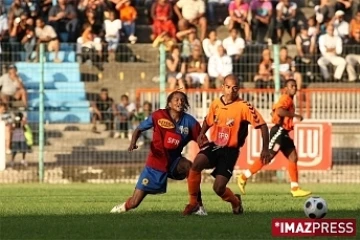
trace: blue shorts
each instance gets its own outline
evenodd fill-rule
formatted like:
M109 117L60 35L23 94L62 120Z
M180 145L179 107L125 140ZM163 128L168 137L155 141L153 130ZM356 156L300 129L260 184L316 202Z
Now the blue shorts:
M165 172L159 171L150 167L146 166L145 167L140 175L137 183L135 188L143 191L149 194L159 194L166 193L167 187L167 179L168 177L174 179L174 173L179 162L182 157L180 157L173 161L169 169L169 172Z

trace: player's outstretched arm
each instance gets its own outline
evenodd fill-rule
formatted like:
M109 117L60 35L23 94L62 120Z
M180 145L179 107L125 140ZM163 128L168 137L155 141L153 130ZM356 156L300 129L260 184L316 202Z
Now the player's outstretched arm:
M294 113L291 112L283 108L277 108L276 110L276 114L277 114L281 117L290 117L294 118L293 117L297 118L301 120L303 120L303 117L301 115Z
M138 128L133 132L129 148L128 149L129 152L133 151L133 150L138 148L137 144L136 146L137 141L141 135L142 131L143 130L141 130Z

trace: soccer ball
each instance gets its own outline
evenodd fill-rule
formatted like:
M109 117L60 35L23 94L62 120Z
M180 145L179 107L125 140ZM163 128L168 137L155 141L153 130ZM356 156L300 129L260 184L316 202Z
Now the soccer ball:
M327 213L328 210L326 201L323 198L319 197L311 197L307 199L304 205L304 211L306 216L312 219L320 219L324 217Z

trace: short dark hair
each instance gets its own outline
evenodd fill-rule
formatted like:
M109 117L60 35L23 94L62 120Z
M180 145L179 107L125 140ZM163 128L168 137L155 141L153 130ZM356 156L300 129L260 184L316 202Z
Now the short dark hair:
M291 78L285 81L285 86L289 85L288 84L288 83L293 82L296 84L297 83L295 79Z
M108 89L106 88L101 88L100 92L108 92Z
M185 104L184 108L184 112L186 112L190 107L190 106L187 95L184 92L177 90L168 95L167 99L166 108L169 109L169 106L168 105L176 94L181 94L184 98Z
M122 95L121 95L120 99L127 99L128 100L129 99L128 95L124 94Z

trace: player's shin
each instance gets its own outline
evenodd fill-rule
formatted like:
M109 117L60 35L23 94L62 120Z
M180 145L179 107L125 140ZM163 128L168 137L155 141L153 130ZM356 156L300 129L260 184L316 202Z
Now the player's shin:
M298 172L297 163L293 161L289 161L288 170L291 183L291 190L293 191L298 189L299 188L298 183Z
M190 200L189 204L192 205L197 205L198 203L198 195L200 191L201 177L201 172L195 171L191 169L190 168L188 179L187 178L188 184L188 189Z

